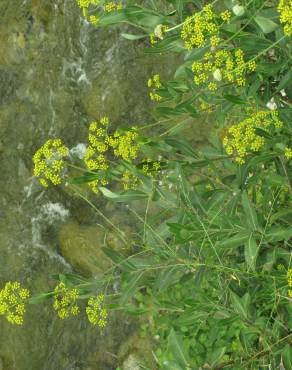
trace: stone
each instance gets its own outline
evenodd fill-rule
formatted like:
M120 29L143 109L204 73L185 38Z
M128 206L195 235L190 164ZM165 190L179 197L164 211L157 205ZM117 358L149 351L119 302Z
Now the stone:
M141 369L140 364L141 361L140 360L135 354L130 354L127 358L123 363L123 370L139 370Z
M60 252L67 262L71 265L74 270L87 276L95 276L109 269L112 265L111 260L106 256L102 250L104 235L104 231L102 227L98 226L82 226L74 222L69 222L71 223L64 224L59 233L58 238Z
M122 370L139 370L145 367L155 370L157 367L152 354L153 347L154 343L152 339L148 336L141 338L139 334L136 332L125 341L122 344L119 349L118 356L120 363L122 363Z

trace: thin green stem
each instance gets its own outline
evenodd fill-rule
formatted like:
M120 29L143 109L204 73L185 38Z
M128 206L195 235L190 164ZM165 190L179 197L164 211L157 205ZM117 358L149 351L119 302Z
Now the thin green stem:
M70 185L71 187L76 194L94 209L99 215L101 217L117 232L124 244L128 245L128 242L125 237L123 232L114 224L110 221L110 219L105 216L97 207L80 192L77 187L71 184Z

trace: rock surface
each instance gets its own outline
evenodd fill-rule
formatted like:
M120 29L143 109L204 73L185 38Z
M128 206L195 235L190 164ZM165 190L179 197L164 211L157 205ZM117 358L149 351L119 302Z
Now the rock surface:
M104 230L99 226L81 226L74 222L71 222L64 225L61 229L58 236L60 252L65 259L72 267L76 271L88 276L100 274L110 268L112 264L109 258L103 253L102 248L104 241Z

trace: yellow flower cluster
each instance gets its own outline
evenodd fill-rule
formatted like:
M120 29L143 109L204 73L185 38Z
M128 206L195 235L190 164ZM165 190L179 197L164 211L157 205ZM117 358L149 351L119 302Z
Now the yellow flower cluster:
M284 152L284 156L288 159L291 159L292 157L292 148L286 147Z
M54 292L55 293L54 298L53 308L57 313L59 318L61 319L65 319L69 317L70 317L70 315L74 316L78 315L80 311L78 306L76 302L79 296L79 291L75 288L71 289L67 288L65 284L62 282L55 287Z
M12 324L21 325L23 324L23 316L26 311L25 306L26 302L30 296L29 290L22 288L19 282L7 282L4 287L0 292L0 315L5 315L6 319Z
M158 161L153 161L150 159L148 159L142 162L142 172L148 176L153 177L153 174L158 172L161 168L161 163Z
M287 274L288 287L291 288L292 288L292 268L289 268ZM288 291L288 295L291 299L292 297L292 289L289 289Z
M200 108L203 112L212 113L213 109L213 108L212 104L210 104L204 101L203 100L200 104L199 108L200 106Z
M88 21L89 19L89 22L93 25L97 25L99 21L99 17L94 15L90 15Z
M280 14L280 21L284 26L284 34L288 36L292 36L292 0L280 0L278 6L278 11Z
M245 62L244 59L244 54L241 49L237 49L232 52L224 49L225 50L218 50L214 52L209 52L205 53L203 60L194 62L192 66L192 70L194 73L194 81L196 85L202 85L207 86L210 91L214 91L217 90L219 82L223 81L237 84L239 86L243 86L246 84L246 80L245 76L247 72L255 71L256 67L255 61Z
M88 13L88 8L89 8L91 4L97 6L95 5L99 5L99 0L77 0L77 2L78 6L82 9L83 13L84 16L86 17Z
M181 37L185 43L185 47L189 50L196 47L200 48L205 46L207 41L209 37L217 36L211 40L211 46L217 46L221 40L218 36L219 28L215 21L216 15L211 4L207 4L200 13L197 13L190 17L186 19L182 26ZM224 18L227 18L227 12L224 16Z
M137 177L137 176L130 171L129 170L125 170L123 173L122 177L122 181L124 189L124 190L135 189L137 188L139 181Z
M46 142L35 154L33 157L34 167L34 175L39 178L39 181L42 186L48 187L49 183L55 185L59 185L62 181L62 177L64 170L64 162L63 158L69 155L69 149L63 145L61 139L51 139Z
M108 314L106 309L103 306L104 299L104 295L100 293L97 297L93 297L89 298L86 309L87 316L90 323L95 326L99 326L100 328L104 328L107 324L107 318Z
M162 86L160 79L160 77L158 74L154 74L152 78L149 79L147 84L149 89L151 89L149 95L152 101L159 101L163 98L157 93L157 89L161 88Z
M107 128L109 121L107 117L103 117L99 122L91 122L89 129L89 142L90 144L87 148L84 159L87 168L92 171L102 171L100 174L102 178L90 182L90 186L94 192L98 193L98 185L106 186L109 182L105 172L109 169L109 161L107 158L108 151L112 150L115 157L130 162L137 158L140 146L137 142L138 135L134 127L122 134L116 130L112 135L108 135Z
M220 13L220 18L225 22L229 23L231 19L232 14L230 14L232 13L228 10L225 11Z
M277 128L281 128L283 124L278 117L278 113L275 109L275 111L260 111L253 114L249 117L239 123L232 126L228 129L228 134L223 140L223 144L225 148L228 155L235 155L235 159L239 164L243 164L245 162L244 158L248 153L249 151L256 152L260 150L263 146L265 142L264 138L258 134L255 130L260 129L268 132L272 125Z
M121 2L117 3L116 3L112 1L109 2L104 5L104 8L106 12L111 12L116 10L120 10L124 7L123 6Z
M90 124L89 131L89 137L88 135L90 145L87 147L84 159L87 168L92 171L96 171L97 170L102 171L103 176L99 179L97 179L89 183L90 186L95 193L99 192L98 191L97 185L107 185L109 181L108 180L105 175L105 171L107 171L109 167L108 160L105 155L109 148L109 146L105 143L107 136L107 127L109 123L108 117L102 117L98 123L94 121Z

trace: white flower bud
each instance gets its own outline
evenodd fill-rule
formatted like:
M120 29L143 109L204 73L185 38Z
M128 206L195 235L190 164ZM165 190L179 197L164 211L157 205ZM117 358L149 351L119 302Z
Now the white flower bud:
M222 75L220 69L216 69L213 74L214 79L217 81L221 81L222 79Z
M275 110L277 109L277 105L274 99L275 98L271 98L271 100L266 104L267 108L271 110Z
M241 5L237 5L239 4L235 5L232 9L233 12L236 16L240 16L244 15L245 11L245 8Z
M154 30L154 35L160 39L163 39L163 26L164 25L160 24L159 25L158 24Z

